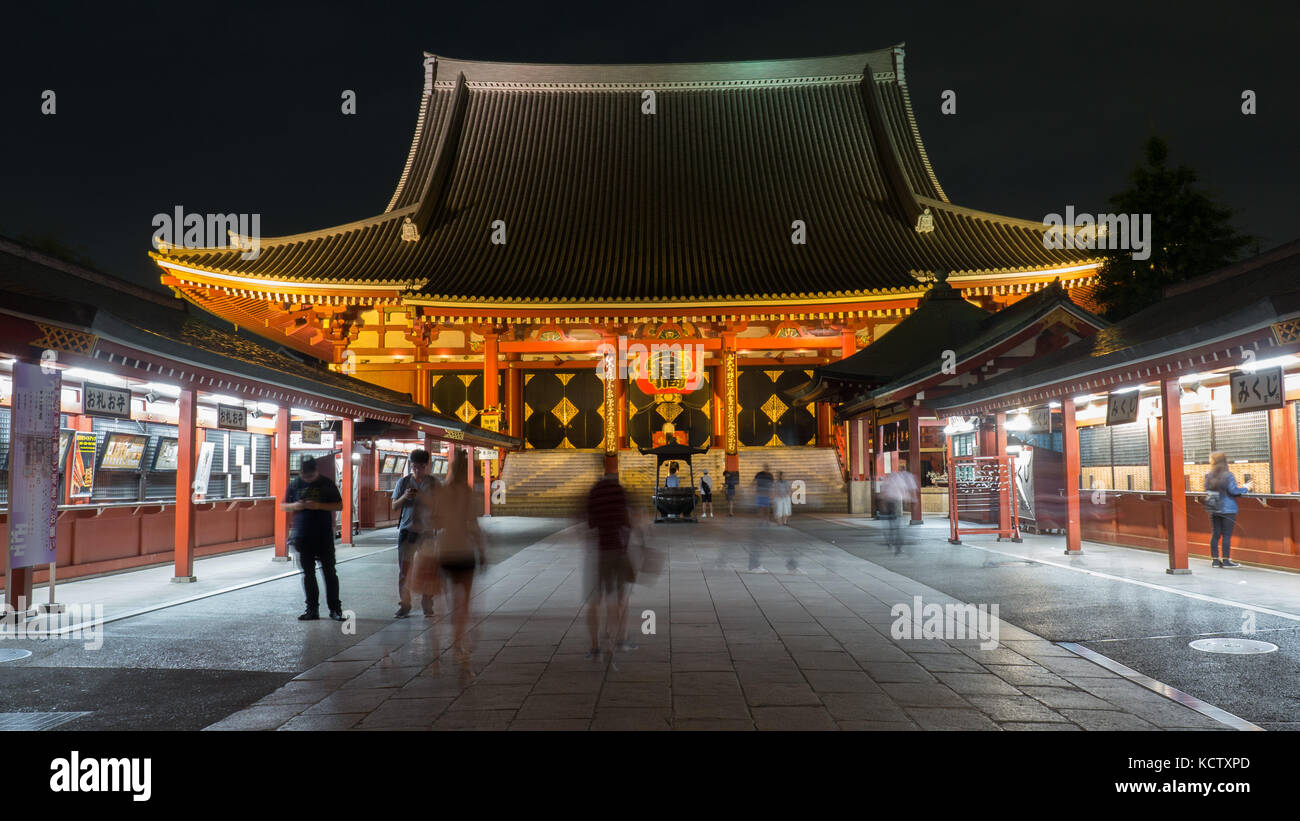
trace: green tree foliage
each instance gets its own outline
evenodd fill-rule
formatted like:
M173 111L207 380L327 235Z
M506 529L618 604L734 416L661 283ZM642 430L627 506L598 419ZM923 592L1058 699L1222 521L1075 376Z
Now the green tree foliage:
M1210 272L1238 259L1255 238L1237 232L1232 223L1233 211L1194 186L1198 178L1194 169L1184 165L1173 167L1167 165L1168 147L1164 139L1152 135L1144 145L1145 165L1139 165L1131 172L1129 186L1108 200L1114 214L1152 214L1151 256L1144 260L1134 260L1130 249L1104 250L1105 261L1099 275L1098 301L1103 305L1106 317L1112 321L1124 318L1158 301L1168 285Z

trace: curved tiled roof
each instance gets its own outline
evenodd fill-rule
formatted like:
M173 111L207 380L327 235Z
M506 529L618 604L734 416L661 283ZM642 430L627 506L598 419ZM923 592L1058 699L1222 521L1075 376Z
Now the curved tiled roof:
M916 289L915 271L947 270L953 274L1041 270L1088 260L1085 251L1044 249L1042 226L950 205L921 145L903 77L901 47L841 57L731 63L604 66L519 65L429 58L415 140L388 209L378 217L307 234L263 240L261 254L248 261L235 249L177 249L156 258L214 273L330 283L389 283L434 299L583 301L732 298L840 293L854 295ZM791 243L793 221L807 224L807 244ZM918 233L916 217L929 208L934 231ZM642 114L643 91L656 93L656 114ZM403 224L409 219L418 227L419 241L402 241ZM496 220L505 222L506 244L490 242Z

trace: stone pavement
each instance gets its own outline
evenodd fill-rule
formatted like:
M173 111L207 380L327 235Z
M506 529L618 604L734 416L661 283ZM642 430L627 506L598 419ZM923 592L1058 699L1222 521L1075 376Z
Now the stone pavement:
M580 524L557 532L488 569L476 580L472 660L468 672L454 662L445 618L397 620L308 670L254 704L208 727L214 730L626 729L829 730L977 729L984 730L1224 729L1228 726L1007 622L999 622L999 646L981 650L979 639L893 639L891 608L920 596L926 605L956 603L945 594L795 530L739 517L654 527L653 539L670 557L655 584L636 586L631 606L634 626L653 615L655 633L638 635L639 649L594 661L583 660L589 641L582 605L585 534ZM319 629L339 629L325 620Z

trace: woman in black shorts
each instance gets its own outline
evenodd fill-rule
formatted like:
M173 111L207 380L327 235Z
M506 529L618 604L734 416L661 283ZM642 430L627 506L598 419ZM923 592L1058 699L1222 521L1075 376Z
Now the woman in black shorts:
M440 488L435 498L437 526L440 530L438 548L439 562L452 587L453 607L453 646L458 661L464 664L468 662L469 652L464 643L473 577L478 564L486 561L483 535L478 523L475 505L476 497L468 483L468 459L463 451L456 455L447 484Z

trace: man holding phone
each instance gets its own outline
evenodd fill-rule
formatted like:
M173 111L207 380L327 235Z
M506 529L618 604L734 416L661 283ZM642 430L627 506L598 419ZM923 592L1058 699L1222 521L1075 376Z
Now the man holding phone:
M432 505L436 482L430 474L431 456L424 448L412 451L409 457L410 473L400 479L392 492L392 504L400 507L398 556L399 562L399 606L394 618L405 618L411 611L411 596L408 584L408 578L421 536L433 536ZM422 608L426 616L432 616L434 611L433 597L425 594L422 598Z
M342 499L339 489L333 480L319 473L315 458L307 457L302 460L298 477L288 489L286 503L281 505L282 510L293 513L292 534L293 545L299 555L306 598L306 609L298 620L319 620L319 588L317 584L315 565L319 561L324 579L330 618L339 621L344 620L340 598L338 577L335 569L334 512L342 509Z

